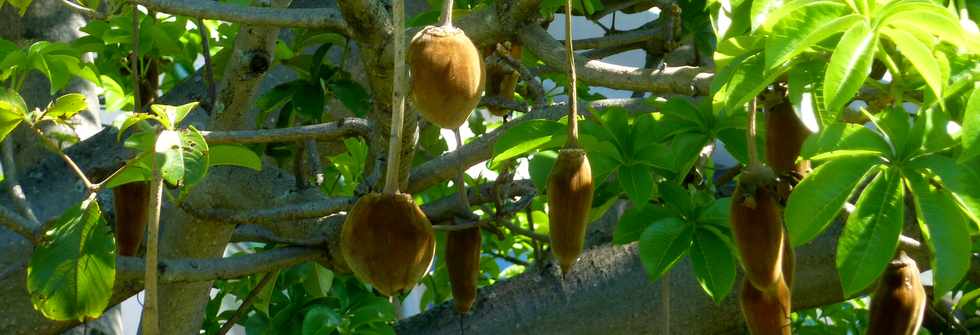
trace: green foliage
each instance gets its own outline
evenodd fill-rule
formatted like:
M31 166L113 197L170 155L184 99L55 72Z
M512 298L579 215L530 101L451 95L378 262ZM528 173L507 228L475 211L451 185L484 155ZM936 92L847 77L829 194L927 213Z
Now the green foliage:
M3 141L6 136L18 126L21 122L27 118L27 108L26 104L20 95L15 91L5 88L0 87L0 141Z
M44 234L44 242L36 247L31 257L27 272L27 286L34 308L50 319L66 321L91 319L100 316L109 303L114 283L116 266L115 251L115 243L106 223L102 217L98 202L93 193L89 198L65 211L62 216L55 220Z

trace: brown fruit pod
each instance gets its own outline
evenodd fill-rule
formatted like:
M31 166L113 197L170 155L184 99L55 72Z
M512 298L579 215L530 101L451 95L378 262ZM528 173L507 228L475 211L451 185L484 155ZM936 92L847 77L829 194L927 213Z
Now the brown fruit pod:
M777 175L783 175L796 171L796 160L800 154L803 143L811 133L797 116L789 99L784 100L768 109L766 113L766 147L765 156L767 163Z
M357 278L372 285L383 294L389 296L407 291L413 288L418 280L427 272L432 262L435 245L433 230L429 221L410 195L401 193L392 194L372 193L363 196L358 200L348 214L341 231L341 251L351 270Z
M147 214L149 203L149 182L134 182L113 187L113 201L115 216L115 235L118 255L125 256L132 256L136 255L144 238L147 221Z
M926 302L926 293L921 283L916 263L902 251L889 265L881 276L871 301L869 321L868 335L915 335L921 326L925 312Z
M739 296L740 307L750 334L757 335L791 334L791 301L790 290L782 279L777 280L776 287L772 294L767 294L757 288L749 281L743 278Z
M783 260L785 241L780 209L773 193L775 178L769 168L761 165L748 169L740 176L731 201L730 221L734 239L746 277L758 289L769 292L777 288L777 282L782 276Z
M789 236L784 227L783 233L784 239L783 255L781 272L787 286L791 291L793 287L793 279L795 272L795 252L789 240Z
M496 96L506 100L512 100L516 89L519 77L519 73L500 65L487 66L487 79L486 96ZM520 60L523 54L523 49L521 44L513 42L510 43L509 53L511 57ZM508 114L510 110L494 106L487 106L490 113L497 116L504 116Z
M485 86L485 71L483 61L478 50L462 30L449 26L427 26L414 36L408 48L408 61L411 73L410 83L412 100L415 107L425 119L443 128L452 129L460 127L479 102Z
M588 221L588 214L591 207L594 188L589 161L584 150L576 148L560 149L557 160L549 176L547 193L548 197L551 250L558 260L563 274L569 272L582 250Z
M454 300L454 306L456 311L461 314L468 312L475 301L477 292L477 283L480 272L481 233L479 228L470 228L457 231L448 231L447 236L445 258Z

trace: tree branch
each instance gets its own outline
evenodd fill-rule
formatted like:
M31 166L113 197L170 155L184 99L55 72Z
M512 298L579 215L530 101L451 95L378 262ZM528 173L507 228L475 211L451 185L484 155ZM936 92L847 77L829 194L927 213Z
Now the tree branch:
M39 228L39 225L9 209L2 205L0 205L0 225L32 242L32 243L36 241L35 231Z
M327 254L324 249L304 247L285 247L258 253L224 258L160 260L159 265L159 277L160 283L180 283L210 281L221 279L234 279L257 273L268 272L309 261L314 261L322 258ZM142 280L142 270L145 265L143 258L119 256L117 260L117 277L119 281L132 280Z
M178 15L240 23L246 25L265 27L284 27L319 29L339 33L349 37L353 34L341 15L337 10L325 8L311 8L299 9L277 8L242 6L220 2L189 0L133 0L137 3L146 7L151 10Z
M596 60L577 60L576 70L583 81L592 85L625 90L650 92L662 94L679 94L692 96L699 95L708 95L710 91L710 84L714 74L702 68L685 66L677 67L667 67L662 70L652 69L643 69L606 63ZM527 49L538 57L550 67L556 69L562 69L567 62L567 58L562 51L563 47L542 28L535 25L530 25L522 29L519 36Z
M357 198L345 197L327 198L295 204L260 209L249 211L241 211L240 209L222 208L199 209L186 202L181 203L181 208L197 218L205 221L232 224L254 224L273 223L281 221L311 219L325 217L350 208Z
M0 143L2 146L2 160L3 172L9 193L14 203L23 216L37 225L41 224L34 213L19 181L17 173L16 164L13 155L13 136Z
M230 144L234 143L241 144L279 142L292 142L313 139L322 141L350 137L366 137L370 130L370 126L367 120L360 118L344 118L336 121L296 127L255 130L221 131L200 131L209 144Z

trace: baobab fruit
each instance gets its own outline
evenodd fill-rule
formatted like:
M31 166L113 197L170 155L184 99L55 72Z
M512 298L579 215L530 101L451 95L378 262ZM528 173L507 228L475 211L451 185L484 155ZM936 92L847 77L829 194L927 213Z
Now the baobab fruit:
M116 186L113 190L113 201L115 216L115 234L118 256L135 256L144 238L147 221L147 217L149 202L149 182L134 182Z
M790 101L784 98L766 111L766 149L765 153L767 165L771 167L776 174L780 176L796 171L796 160L800 153L803 144L810 132L796 114Z
M429 221L410 195L401 193L388 194L372 193L361 197L348 213L341 232L341 249L348 266L357 278L372 285L383 294L389 296L407 291L413 288L418 280L427 272L432 262L435 245L433 230Z
M915 262L904 253L900 251L899 255L889 264L881 276L871 301L869 322L868 335L915 335L922 324L927 298L919 277L919 271Z
M782 276L784 246L784 232L778 203L774 197L775 177L772 170L765 166L750 164L738 179L731 203L730 220L734 240L746 277L757 288L770 294L776 288L777 282Z
M563 275L571 269L582 250L586 228L588 223L588 214L591 207L594 189L590 165L584 150L579 148L568 148L560 150L555 164L549 176L547 193L548 197L551 248L560 265Z
M488 64L486 71L487 79L486 96L495 96L505 100L512 100L516 89L519 77L519 73L508 67L501 64ZM507 42L504 46L509 52L509 56L519 61L522 57L523 53L521 44L512 42ZM509 110L500 107L492 106L488 106L488 110L494 115L499 116L504 116L508 114Z
M749 281L743 278L739 296L740 307L750 334L757 335L791 334L791 309L790 292L785 282L781 278L776 281L776 289L772 291L772 294L768 294L758 289Z
M472 111L478 104L484 90L485 72L483 61L478 50L461 29L450 26L427 26L414 36L408 48L408 61L411 73L411 95L414 105L424 118L442 128L454 129L462 125Z
M481 233L479 228L475 227L457 231L448 231L447 236L445 255L446 263L453 295L455 310L461 314L468 312L476 299L477 287L477 282L480 272Z

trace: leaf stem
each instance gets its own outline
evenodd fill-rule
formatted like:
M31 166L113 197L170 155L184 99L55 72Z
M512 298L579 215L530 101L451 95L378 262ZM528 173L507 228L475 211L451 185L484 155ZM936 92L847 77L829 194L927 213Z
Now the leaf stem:
M44 134L35 124L27 122L28 124L35 132L44 145L48 146L52 150L71 168L82 181L85 187L90 191L94 191L96 190L95 186L87 177L77 164L68 156L64 152L57 143L55 143L47 137Z

